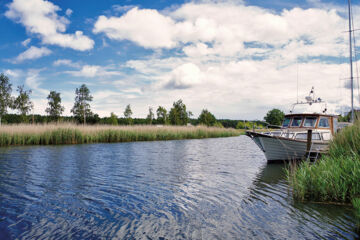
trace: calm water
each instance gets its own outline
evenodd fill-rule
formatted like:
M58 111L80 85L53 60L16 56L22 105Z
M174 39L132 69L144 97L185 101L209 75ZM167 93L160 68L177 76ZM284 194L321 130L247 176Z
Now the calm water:
M355 219L351 208L346 207L318 204L300 204L293 201L283 171L283 166L279 164L267 165L263 155L246 136L232 138L158 142L148 142L39 147L17 147L0 149L0 239L50 239L107 239L111 238L126 239L329 239L353 239L359 237Z

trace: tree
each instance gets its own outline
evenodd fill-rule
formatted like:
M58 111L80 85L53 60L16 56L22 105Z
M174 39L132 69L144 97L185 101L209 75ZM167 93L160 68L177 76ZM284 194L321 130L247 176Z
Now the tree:
M51 91L47 98L49 107L45 110L53 119L58 120L64 110L64 108L61 104L61 100L60 93L58 93L55 91Z
M192 113L186 111L186 106L182 101L181 99L176 102L173 103L173 107L170 111L169 115L169 119L172 125L185 125L188 123L189 119L189 115L192 115Z
M272 125L277 125L277 126L281 125L285 115L281 110L277 109L271 109L264 118L264 120L268 123Z
M90 105L89 103L94 98L90 95L90 91L85 84L82 84L79 89L77 87L75 93L76 94L75 101L74 105L71 111L76 118L81 122L81 119L83 119L83 123L86 124L86 118L92 116L92 113L90 109Z
M159 106L156 112L157 112L157 121L161 124L167 124L168 122L168 118L167 111L164 107L160 106Z
M148 124L150 124L151 125L153 121L154 117L154 115L152 107L149 107L149 112L146 119Z
M30 90L24 90L24 85L21 85L17 87L17 91L19 94L15 99L13 103L13 108L18 110L21 115L23 121L27 120L26 119L26 115L32 110L34 106L32 102L30 100L30 94L33 92Z
M118 118L116 114L112 112L111 113L111 117L110 115L109 123L112 125L118 125Z
M9 78L2 73L0 75L0 124L1 126L1 121L3 116L7 113L7 109L12 106L12 100L11 96L12 88L12 84L10 84Z
M126 119L127 123L127 124L131 125L132 123L132 119L131 117L133 113L132 112L130 104L129 103L126 107L125 112L124 110L124 115Z
M198 119L200 124L203 124L207 126L212 126L216 123L216 119L215 116L206 109L203 109Z

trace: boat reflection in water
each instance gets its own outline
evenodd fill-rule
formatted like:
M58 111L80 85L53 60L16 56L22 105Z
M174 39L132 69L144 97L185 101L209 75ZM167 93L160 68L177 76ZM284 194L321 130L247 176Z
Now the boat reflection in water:
M296 201L292 198L291 189L288 184L285 171L287 165L283 164L267 164L265 163L254 180L252 185L249 189L249 196L244 199L244 207L248 208L247 211L257 216L256 219L258 226L266 232L270 232L276 230L276 235L278 239L358 239L360 232L355 220L354 212L351 206L327 204L321 203L302 202ZM276 220L269 221L270 216L277 216ZM286 229L282 226L288 226Z

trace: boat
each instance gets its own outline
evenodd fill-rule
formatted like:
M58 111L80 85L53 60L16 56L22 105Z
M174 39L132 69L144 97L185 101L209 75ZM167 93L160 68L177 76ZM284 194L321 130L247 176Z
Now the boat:
M279 129L271 131L259 132L254 130L246 132L246 135L250 137L258 146L263 151L268 162L279 162L302 159L306 157L313 159L317 159L321 154L327 151L329 143L333 136L338 131L338 116L333 114L327 114L326 103L319 98L315 99L314 88L312 88L309 96L307 96L305 102L298 102L294 104L289 114L285 115L283 122ZM298 105L302 105L305 104L311 105L318 104L324 104L325 106L321 112L310 112L294 113L294 108Z
M246 131L246 135L252 138L252 139L264 153L268 162L281 162L291 160L305 159L304 158L316 160L321 154L327 151L329 143L336 132L348 124L344 124L338 123L338 115L327 114L326 103L324 110L319 112L305 113L293 113L294 107L299 104L309 104L310 106L314 104L323 103L323 102L320 98L315 99L314 88L312 88L309 95L305 98L306 102L295 103L291 112L286 115L282 124L279 130L267 132ZM348 0L349 40L349 48L350 52L349 56L350 68L351 96L351 125L354 121L353 86L353 67L352 58L353 52L352 47L353 33L351 1Z

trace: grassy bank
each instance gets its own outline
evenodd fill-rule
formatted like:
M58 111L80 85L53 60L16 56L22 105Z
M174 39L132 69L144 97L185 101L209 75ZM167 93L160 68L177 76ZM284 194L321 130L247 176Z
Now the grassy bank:
M338 202L352 204L360 217L360 123L358 120L354 125L343 130L335 136L330 145L329 154L323 157L315 163L303 162L298 165L293 165L289 168L287 173L290 184L293 189L294 197L299 200L306 201L315 201Z
M0 146L23 145L44 145L67 144L100 143L142 141L167 140L188 139L214 138L217 137L227 137L240 135L240 131L234 129L230 129L207 127L202 126L194 127L164 126L119 126L99 125L87 126L68 124L48 124L44 125L5 125L0 127Z

